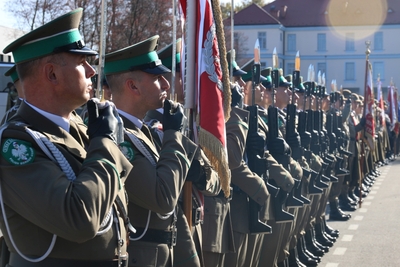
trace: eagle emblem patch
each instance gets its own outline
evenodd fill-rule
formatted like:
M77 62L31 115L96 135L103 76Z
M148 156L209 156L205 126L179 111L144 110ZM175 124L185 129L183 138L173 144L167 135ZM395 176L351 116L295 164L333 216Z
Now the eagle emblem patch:
M120 150L126 158L130 161L132 161L134 159L135 155L134 151L130 142L125 141L119 144L119 146Z
M6 139L3 145L2 150L2 154L5 159L9 162L14 165L24 165L33 162L33 161L35 157L35 151L32 147L31 143L20 140L14 139Z

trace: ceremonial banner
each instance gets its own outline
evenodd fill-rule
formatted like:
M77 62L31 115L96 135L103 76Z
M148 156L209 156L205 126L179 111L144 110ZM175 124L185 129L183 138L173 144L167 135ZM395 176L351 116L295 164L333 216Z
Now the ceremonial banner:
M195 106L197 115L198 143L202 148L214 168L220 176L222 188L226 196L229 196L230 190L230 173L227 159L226 140L225 124L227 113L226 99L228 91L230 98L230 88L224 89L226 84L223 80L223 76L221 64L220 60L226 60L224 55L220 55L219 43L218 43L212 2L209 0L190 0L196 3L196 18L188 18L191 20L196 19L195 40L196 44L195 55L195 80L194 88ZM184 0L180 0L183 11L188 3ZM194 62L186 62L187 69ZM190 41L188 39L185 43L189 46Z
M364 117L366 121L364 128L364 139L368 146L373 150L374 148L375 124L374 115L374 97L373 92L372 73L372 69L370 64L368 60L366 62L366 78L365 82L364 101Z
M380 80L380 77L378 77L377 84L377 91L378 97L377 97L379 105L379 107L381 110L381 125L384 126L386 125L385 120L385 112L383 96L382 89L382 84Z
M396 127L398 119L397 118L397 92L395 91L395 87L391 84L388 88L388 102L389 108L388 106L389 112L389 117L391 121L391 131L395 131L397 135L398 133L398 127ZM396 131L397 129L397 133Z

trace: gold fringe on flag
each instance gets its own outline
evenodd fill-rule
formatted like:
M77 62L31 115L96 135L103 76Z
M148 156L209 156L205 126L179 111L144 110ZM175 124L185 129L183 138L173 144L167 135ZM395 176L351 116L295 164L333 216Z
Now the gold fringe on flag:
M204 129L200 128L199 131L199 145L200 145L215 171L218 173L222 189L226 198L230 197L230 172L228 164L227 156L225 147L221 143L215 136Z
M216 27L216 33L220 57L220 61L222 73L223 93L224 102L223 105L224 110L225 122L229 120L231 108L231 91L229 77L229 72L228 63L226 57L226 47L224 29L222 18L222 13L220 7L220 0L211 0L212 5L213 15Z
M221 143L215 136L205 130L200 128L199 131L199 143L209 160L211 164L218 174L220 179L221 187L226 198L230 196L230 180L231 180L226 148ZM222 75L223 93L223 106L225 123L229 119L231 110L231 91L229 77L228 63L226 57L226 49L224 29L219 0L211 0L214 20L216 28L216 33L218 45Z

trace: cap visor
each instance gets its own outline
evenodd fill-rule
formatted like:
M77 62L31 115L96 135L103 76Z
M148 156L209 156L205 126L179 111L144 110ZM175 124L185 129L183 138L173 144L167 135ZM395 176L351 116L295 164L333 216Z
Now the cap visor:
M290 87L292 84L288 82L283 82L279 83L279 86Z
M142 71L147 73L154 74L162 74L171 72L172 71L163 65L159 65L154 68L152 68L142 69Z
M247 72L240 69L236 70L233 71L233 76L239 76L247 74Z
M97 52L86 47L84 47L80 49L71 49L64 52L67 52L77 54L87 55L91 55L94 56L99 54Z

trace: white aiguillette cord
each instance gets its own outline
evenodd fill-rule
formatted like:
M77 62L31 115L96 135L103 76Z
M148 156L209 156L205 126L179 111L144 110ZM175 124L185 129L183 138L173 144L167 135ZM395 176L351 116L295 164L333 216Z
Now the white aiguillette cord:
M68 180L73 181L76 179L75 173L73 171L69 163L55 145L51 142L42 134L38 132L25 127L27 133L31 135L38 145L47 156L53 161L57 162L62 170L67 176ZM30 262L39 262L45 259L50 254L54 247L56 241L57 235L54 234L50 245L47 251L41 257L35 258L30 258L26 256L20 251L16 245L14 240L11 234L4 207L4 203L2 194L1 179L0 180L0 204L3 215L6 228L8 234L11 242L17 253L24 259ZM102 231L97 233L98 236L106 232L111 228L113 220L112 210L111 210L106 216L101 225L103 227L107 225ZM7 127L7 123L0 128L0 141L3 132Z

